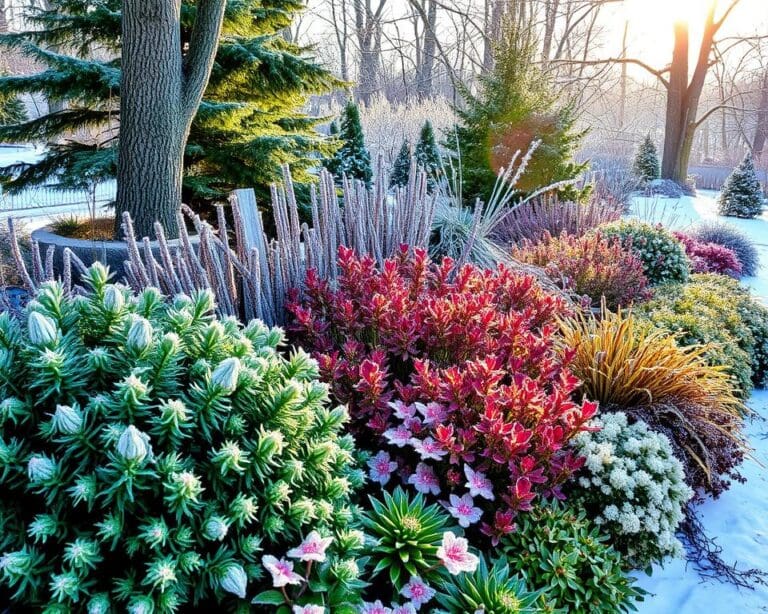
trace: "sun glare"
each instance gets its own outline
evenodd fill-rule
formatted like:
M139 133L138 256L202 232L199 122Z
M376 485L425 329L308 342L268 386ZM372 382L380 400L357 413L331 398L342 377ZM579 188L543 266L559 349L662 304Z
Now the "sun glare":
M682 21L688 22L697 21L703 17L713 0L630 0L628 11L630 20L650 24L655 23L661 25L666 23Z

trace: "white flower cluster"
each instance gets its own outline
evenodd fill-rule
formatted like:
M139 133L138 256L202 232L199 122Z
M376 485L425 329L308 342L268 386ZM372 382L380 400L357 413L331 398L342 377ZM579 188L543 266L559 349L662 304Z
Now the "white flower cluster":
M626 555L631 563L641 567L668 556L681 556L683 547L674 533L684 516L684 507L694 492L685 484L683 466L673 454L670 442L664 435L653 432L645 422L639 421L630 425L626 414L617 411L592 420L590 426L600 428L595 432L582 432L573 441L578 452L586 458L584 470L577 482L575 498L584 504L595 520L612 539L615 546Z

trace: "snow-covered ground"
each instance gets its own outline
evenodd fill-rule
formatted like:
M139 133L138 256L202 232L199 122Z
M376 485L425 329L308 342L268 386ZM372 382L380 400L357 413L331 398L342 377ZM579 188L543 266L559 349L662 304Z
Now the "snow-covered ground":
M12 217L31 230L43 226L56 219L74 216L87 218L90 214L89 204L93 195L84 191L71 191L63 192L45 186L28 190L20 194L11 195L0 193L0 225L5 226L7 217ZM17 146L0 146L0 168L13 164L35 162L43 155L44 150L31 147ZM106 182L97 186L96 193L97 207L102 207L104 203L113 199L115 190L114 182Z
M723 549L722 559L743 569L755 568L768 571L768 438L762 437L768 430L768 421L753 420L747 430L754 451L741 470L747 480L746 484L735 484L717 500L704 503L700 509L705 529ZM639 575L639 585L651 593L639 607L641 614L718 614L768 612L768 586L757 586L754 590L740 589L732 585L711 580L703 581L694 569L684 561L668 561L664 567L654 567L652 576ZM650 221L663 221L681 230L701 220L717 218L714 192L701 192L698 196L679 199L657 199L637 198L633 204L633 214ZM755 294L768 303L768 213L755 220L740 220L733 218L720 218L738 227L751 236L760 249L761 263L758 276L742 280L752 288ZM768 390L757 390L748 404L759 416L768 417Z

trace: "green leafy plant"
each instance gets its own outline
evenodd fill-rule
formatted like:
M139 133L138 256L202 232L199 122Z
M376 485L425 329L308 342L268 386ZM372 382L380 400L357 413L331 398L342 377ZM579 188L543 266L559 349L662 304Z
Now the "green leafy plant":
M637 221L622 220L600 227L600 232L604 238L619 238L625 246L631 249L643 263L644 273L652 285L668 282L683 282L687 280L690 270L684 246L660 225L653 225Z
M447 513L435 503L427 505L421 492L412 497L398 486L391 494L384 491L382 501L370 497L371 509L364 512L363 525L373 540L366 554L370 556L374 577L382 572L388 572L387 581L399 591L410 576L418 576L427 581L438 579L440 565L437 553L445 532L454 528Z
M666 436L653 432L641 419L629 425L627 413L615 412L594 418L590 425L597 430L582 432L574 438L573 444L579 454L587 459L571 494L575 504L585 509L590 517L610 539L613 546L623 554L627 563L635 567L644 568L669 556L682 556L683 548L675 534L685 515L685 508L694 493L686 484L683 466L675 456L671 443Z
M285 358L276 350L283 341L282 332L254 321L244 327L233 318L216 319L211 295L207 291L164 301L157 290L148 289L134 298L124 287L108 284L108 270L96 264L83 276L89 291L81 296L65 296L59 283L47 282L28 306L25 323L0 315L0 516L4 520L0 547L0 602L39 608L87 609L91 611L174 612L183 607L245 607L247 595L264 588L259 559L263 548L272 551L292 545L313 530L329 537L346 528L354 515L349 496L364 479L353 463L354 441L340 432L348 416L344 408L328 408L328 388L317 380L317 364L300 350Z
M768 372L768 310L751 296L749 290L734 279L716 274L697 274L692 276L688 284L669 284L658 288L653 301L643 305L639 312L656 326L679 334L680 342L688 345L707 344L705 355L710 364L723 366L735 379L735 387L741 397L747 397L753 385L764 386Z
M465 614L479 611L488 614L532 614L542 612L539 602L541 591L532 592L526 589L525 582L510 573L510 565L498 559L490 568L484 557L481 557L475 573L456 576L442 585L442 590L437 599L443 608L452 614Z
M520 519L517 530L503 538L500 548L514 570L521 573L529 587L540 591L540 611L550 611L554 608L573 614L609 613L635 611L634 601L641 600L644 592L633 586L634 580L624 573L620 553L607 543L607 537L600 534L598 527L590 522L583 511L556 503L538 508Z

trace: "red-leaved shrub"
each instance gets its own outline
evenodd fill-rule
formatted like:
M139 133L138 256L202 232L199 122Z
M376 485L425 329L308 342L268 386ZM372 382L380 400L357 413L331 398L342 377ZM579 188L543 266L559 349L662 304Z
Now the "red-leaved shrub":
M514 258L543 268L550 277L561 287L586 297L593 306L600 306L602 297L610 309L614 310L620 306L630 306L633 302L649 298L648 280L644 273L642 261L615 239L609 239L596 232L585 236L560 235L557 239L546 233L540 242L524 241L521 246L511 252Z
M565 446L595 412L595 404L570 400L578 382L567 367L572 353L559 351L555 339L555 319L567 311L562 298L545 293L533 277L501 267L491 272L468 265L457 269L449 258L435 266L422 250L411 256L405 249L379 271L370 257L359 257L342 247L339 260L340 274L336 290L312 273L308 275L304 300L289 303L297 342L314 353L337 401L348 404L359 445L379 454L370 462L373 479L385 484L396 467L403 479L421 491L450 498L450 512L469 523L477 522L481 511L490 512L482 530L495 538L512 530L515 513L529 509L536 495L561 497L560 487L582 462ZM391 459L385 445L397 447L396 461Z
M674 232L673 234L684 246L686 254L691 262L691 268L694 273L713 273L731 276L738 279L742 276L743 268L736 254L733 250L718 244L701 242L682 232Z

